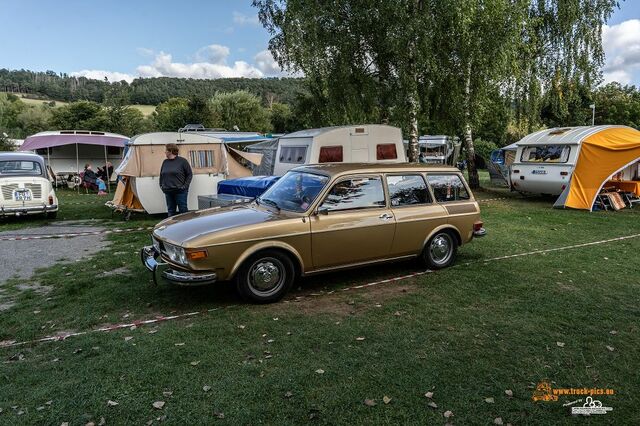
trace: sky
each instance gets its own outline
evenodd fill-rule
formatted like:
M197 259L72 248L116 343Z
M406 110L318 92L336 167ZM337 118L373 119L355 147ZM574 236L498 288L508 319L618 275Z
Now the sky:
M249 0L154 0L118 0L107 2L92 0L0 0L0 15L2 19L0 42L0 68L63 72L72 75L116 81L144 77L164 76L202 78L284 76L268 50L269 35L258 21L257 12ZM603 44L606 56L606 63L603 69L605 82L615 81L640 86L640 0L625 0L603 30Z

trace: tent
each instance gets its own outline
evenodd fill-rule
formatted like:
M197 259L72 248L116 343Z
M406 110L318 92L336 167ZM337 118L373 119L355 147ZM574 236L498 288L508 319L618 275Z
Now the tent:
M490 161L486 163L487 167L489 171L492 184L500 186L510 186L509 175L510 175L509 168L514 161L517 148L517 144L515 143L509 145L492 151L490 157Z
M255 153L262 154L262 161L260 165L253 167L253 174L257 176L260 175L273 175L276 159L279 138L275 138L247 146L246 150L251 153Z
M554 207L565 207L577 209L591 210L601 189L616 176L615 182L627 182L632 183L638 178L640 158L640 131L624 126L600 126L594 131L589 133L580 140L580 150L571 180L554 205Z
M79 174L85 163L91 163L97 171L97 166L103 166L110 161L116 168L121 160L124 147L129 138L125 136L113 133L95 131L75 130L62 130L41 132L28 137L20 147L20 151L34 151L46 159L47 167L58 175L71 176Z

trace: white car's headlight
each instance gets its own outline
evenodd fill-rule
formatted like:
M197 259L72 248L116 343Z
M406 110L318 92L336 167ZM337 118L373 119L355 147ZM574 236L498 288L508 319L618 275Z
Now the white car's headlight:
M184 265L188 264L185 252L183 248L166 242L164 244L165 250L170 259L175 262Z

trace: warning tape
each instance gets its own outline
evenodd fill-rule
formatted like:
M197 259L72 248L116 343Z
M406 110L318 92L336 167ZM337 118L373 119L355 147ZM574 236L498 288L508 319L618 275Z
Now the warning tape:
M499 198L481 199L476 199L477 202L489 202L494 201L505 200L509 198L510 197L497 197Z
M31 344L59 341L63 341L71 337L135 327L201 315L216 311L236 307L239 305L229 305L189 313L167 316L158 316L154 319L134 321L130 323L117 324L93 329L86 331L68 333L32 340L19 342L10 340L0 341L0 348L5 348L23 346ZM459 266L503 260L512 258L528 256L603 244L640 237L640 233L631 235L619 237L603 240L560 247L502 256L456 265L454 266ZM330 295L340 291L342 292L370 287L383 284L400 281L427 274L434 272L431 270L426 270L405 275L372 282L355 286L347 287L332 291L319 293L312 293L308 296L297 296L293 299L283 301L286 303L294 302L309 297L313 297Z
M42 235L13 236L0 236L0 241L13 241L36 240L46 239L63 238L69 238L87 236L95 235L118 234L132 232L137 232L142 231L151 230L155 227L140 227L136 228L117 229L98 231L92 231L73 233L50 234Z

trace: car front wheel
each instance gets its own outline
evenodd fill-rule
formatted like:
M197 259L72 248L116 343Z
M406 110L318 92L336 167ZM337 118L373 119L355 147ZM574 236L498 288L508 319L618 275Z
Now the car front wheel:
M241 297L255 303L270 303L280 300L289 290L294 282L295 274L294 266L289 256L278 251L268 250L257 254L249 258L243 265L236 276L237 288Z
M457 252L457 242L455 237L448 231L440 231L431 238L425 247L422 256L424 262L426 266L432 269L441 269L450 266L455 260Z

